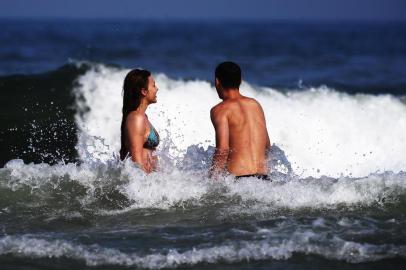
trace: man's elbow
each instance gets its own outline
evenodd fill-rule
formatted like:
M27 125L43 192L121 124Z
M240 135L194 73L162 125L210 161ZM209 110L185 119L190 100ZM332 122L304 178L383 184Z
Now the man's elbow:
M229 152L229 148L225 147L218 147L217 149L216 147L215 155L218 156L228 156Z
M213 156L212 161L212 165L210 170L210 174L218 174L224 171L225 169L228 158L229 150L225 148L217 148Z

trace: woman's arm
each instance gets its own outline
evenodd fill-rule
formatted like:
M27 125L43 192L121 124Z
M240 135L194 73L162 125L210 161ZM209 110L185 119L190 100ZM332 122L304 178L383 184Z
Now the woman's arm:
M149 168L147 160L144 159L143 151L144 139L146 131L146 122L145 116L135 113L131 113L127 118L126 123L126 127L129 146L128 144L128 150L130 154L132 161L140 165L141 169L148 173L152 170Z

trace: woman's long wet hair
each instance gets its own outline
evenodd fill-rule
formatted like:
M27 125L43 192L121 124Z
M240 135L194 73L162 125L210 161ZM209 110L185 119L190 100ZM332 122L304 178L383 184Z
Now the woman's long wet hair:
M127 116L133 111L135 111L139 106L142 98L141 89L143 88L148 89L148 79L151 74L149 70L134 69L129 72L126 76L124 80L123 91L123 105L122 112L121 135L121 141L120 158L121 160L125 159L128 153L125 143L126 130L125 129L125 124Z

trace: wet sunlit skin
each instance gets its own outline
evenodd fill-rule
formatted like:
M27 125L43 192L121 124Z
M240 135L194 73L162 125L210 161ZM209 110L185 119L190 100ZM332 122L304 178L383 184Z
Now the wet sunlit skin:
M211 109L211 118L216 134L216 149L213 160L210 176L215 176L222 173L227 170L230 173L235 176L254 174L268 174L268 169L266 160L267 152L270 148L270 142L268 134L263 110L259 103L254 99L241 95L238 88L232 89L224 89L216 77L215 84L219 96L223 101Z
M148 77L148 89L142 89L141 92L143 96L139 107L128 115L125 123L126 129L126 139L125 143L132 161L136 162L145 172L149 173L157 169L157 158L154 154L155 150L148 149L144 147L144 144L147 140L150 130L150 124L145 112L148 106L149 105L157 102L157 93L158 89L152 76Z

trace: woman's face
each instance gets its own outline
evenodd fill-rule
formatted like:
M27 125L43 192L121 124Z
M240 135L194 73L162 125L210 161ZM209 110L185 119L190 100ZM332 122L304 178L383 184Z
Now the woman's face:
M152 103L156 103L157 101L157 93L158 89L152 76L149 76L148 79L148 89L146 97L150 104Z

